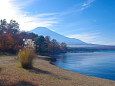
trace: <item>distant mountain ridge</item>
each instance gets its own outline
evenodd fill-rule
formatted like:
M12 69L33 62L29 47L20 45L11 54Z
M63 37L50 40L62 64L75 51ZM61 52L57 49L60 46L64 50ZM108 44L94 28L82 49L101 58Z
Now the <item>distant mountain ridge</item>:
M67 37L59 34L53 31L48 29L49 28L43 27L38 27L34 29L29 32L32 32L36 34L46 36L50 36L51 39L55 39L59 42L62 43L60 42L64 42L68 44L69 45L86 45L88 44L78 39L72 38Z

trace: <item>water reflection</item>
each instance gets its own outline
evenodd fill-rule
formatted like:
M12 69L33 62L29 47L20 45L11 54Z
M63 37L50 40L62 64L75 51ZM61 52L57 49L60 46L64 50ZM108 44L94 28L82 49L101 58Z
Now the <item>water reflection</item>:
M54 65L55 63L55 65L68 70L81 73L87 75L94 76L107 79L115 80L115 65L114 67L115 63L115 51L113 52L114 51L110 52L110 51L108 52L103 52L87 53L71 53L61 54L56 56L57 59L56 62L52 62Z

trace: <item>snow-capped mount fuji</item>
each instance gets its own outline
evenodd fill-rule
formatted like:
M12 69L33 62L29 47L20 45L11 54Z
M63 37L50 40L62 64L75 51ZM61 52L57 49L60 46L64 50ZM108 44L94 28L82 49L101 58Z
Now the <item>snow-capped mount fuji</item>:
M51 39L56 39L59 43L64 42L68 44L69 45L86 45L88 44L78 39L72 38L67 37L59 34L53 31L48 29L49 28L43 27L38 27L34 29L29 32L32 32L36 34L46 36L50 36Z

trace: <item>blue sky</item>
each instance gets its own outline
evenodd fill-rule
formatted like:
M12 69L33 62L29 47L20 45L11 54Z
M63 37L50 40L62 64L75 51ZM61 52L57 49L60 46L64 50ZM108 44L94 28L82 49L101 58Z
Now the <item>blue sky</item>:
M115 0L3 0L1 1L0 2L0 11L2 11L1 16L0 14L0 19L8 19L6 20L14 19L18 22L19 22L21 30L30 30L35 28L39 26L47 27L52 30L63 35L73 38L76 38L89 43L101 44L110 45L115 45L115 8ZM4 8L3 10L3 6L5 6Z

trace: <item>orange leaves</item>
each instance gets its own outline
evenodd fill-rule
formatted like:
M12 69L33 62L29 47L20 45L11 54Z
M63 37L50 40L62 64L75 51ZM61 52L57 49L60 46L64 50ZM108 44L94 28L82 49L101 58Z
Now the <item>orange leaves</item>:
M7 50L12 48L14 40L13 39L10 35L6 34L0 34L0 50Z
M20 48L19 44L18 44L14 46L14 50L18 51Z
M15 43L16 39L15 41L9 34L0 34L0 50L5 51L11 50L18 51L20 48L19 44L15 44L16 42Z

